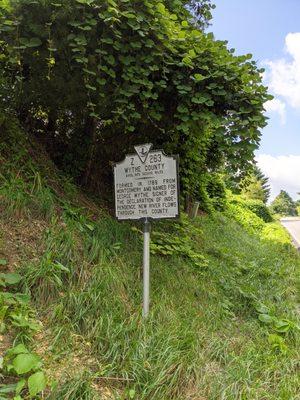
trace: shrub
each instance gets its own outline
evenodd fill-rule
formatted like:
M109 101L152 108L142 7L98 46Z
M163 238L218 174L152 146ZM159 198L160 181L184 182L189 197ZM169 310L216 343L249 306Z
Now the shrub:
M246 199L241 196L237 195L230 194L229 197L231 203L240 205L241 207L246 208L251 211L255 214L265 222L272 222L273 220L272 216L267 206L261 201L260 200Z
M278 243L284 244L286 245L291 244L291 239L288 233L285 228L284 228L283 228L278 222L265 225L261 233L261 237L262 239L272 241Z
M265 222L272 222L273 220L272 216L268 208L262 201L258 200L252 200L248 199L250 200L243 200L243 205L253 212Z
M224 211L226 206L226 188L221 176L216 173L203 173L199 179L198 184L196 200L200 202L200 209L208 213L212 213L216 210L220 211Z
M207 184L206 189L209 197L211 201L212 205L215 210L223 211L225 209L226 205L226 189L224 181L220 175L218 174L212 174L210 175L209 175Z
M226 213L229 217L234 219L244 227L248 232L253 233L260 233L264 226L264 221L254 213L248 208L239 203L234 203L232 202L227 205Z

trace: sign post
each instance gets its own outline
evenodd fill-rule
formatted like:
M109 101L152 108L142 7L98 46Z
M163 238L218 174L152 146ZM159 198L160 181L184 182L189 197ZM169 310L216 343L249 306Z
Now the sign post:
M164 219L177 218L179 215L179 193L178 170L178 157L165 155L162 150L151 150L153 144L146 144L135 146L135 154L126 155L124 160L114 165L115 203L115 215L118 220L140 220L144 222L143 231L144 240L143 249L143 316L146 318L149 312L150 274L150 221L158 219Z
M143 231L144 240L143 245L143 318L147 318L149 312L150 294L150 233L151 225L147 218L146 218L144 222Z

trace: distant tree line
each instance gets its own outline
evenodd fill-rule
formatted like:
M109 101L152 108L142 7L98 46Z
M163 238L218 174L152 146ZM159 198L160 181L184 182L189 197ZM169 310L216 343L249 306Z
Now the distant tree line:
M300 203L300 201L294 201L291 197L286 191L282 190L281 190L279 194L274 200L271 204L271 211L275 214L281 215L284 216L296 216L298 215L298 211L297 207L299 207Z

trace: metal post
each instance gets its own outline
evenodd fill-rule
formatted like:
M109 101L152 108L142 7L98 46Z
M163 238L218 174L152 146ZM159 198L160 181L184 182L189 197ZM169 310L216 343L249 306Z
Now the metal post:
M191 214L191 218L194 219L197 217L199 207L200 203L196 201L194 204Z
M143 231L144 235L143 252L143 318L147 318L149 311L149 303L150 281L150 227L150 223L146 217L144 224L144 228Z

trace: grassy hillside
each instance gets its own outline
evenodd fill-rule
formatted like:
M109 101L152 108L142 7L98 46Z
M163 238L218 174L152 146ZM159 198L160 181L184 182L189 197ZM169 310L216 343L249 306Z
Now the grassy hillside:
M274 223L266 224L254 214L238 205L231 204L225 213L199 217L192 222L184 214L180 222L153 223L151 271L151 314L146 323L141 318L141 277L142 239L138 224L118 223L100 206L86 197L71 183L59 174L37 145L28 141L15 123L3 118L0 122L1 133L0 146L0 255L2 291L0 295L0 322L2 316L0 350L4 355L2 373L4 386L0 389L0 399L12 398L17 389L21 398L45 398L55 400L95 399L208 400L226 399L289 400L300 398L299 355L299 257L284 230ZM21 343L42 363L23 373L17 371L15 357L21 353L15 347ZM45 372L47 387L42 393L29 395L27 387L34 393L27 378L36 370ZM25 377L24 388L15 387Z

